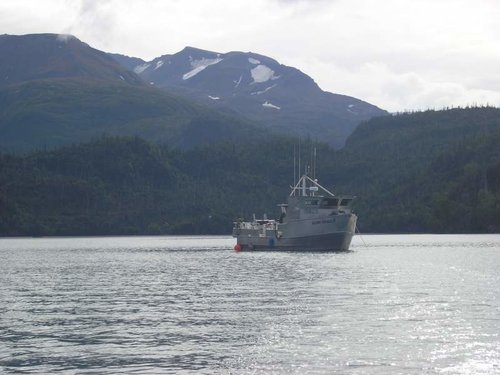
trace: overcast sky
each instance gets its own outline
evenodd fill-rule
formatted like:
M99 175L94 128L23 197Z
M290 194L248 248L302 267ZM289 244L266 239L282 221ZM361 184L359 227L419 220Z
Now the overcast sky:
M19 34L48 32L72 34L93 47L109 52L116 52L149 60L164 54L171 54L189 46L220 52L249 51L269 56L283 64L296 67L312 77L324 90L356 97L390 111L398 111L486 104L500 106L500 0L0 0L0 34Z

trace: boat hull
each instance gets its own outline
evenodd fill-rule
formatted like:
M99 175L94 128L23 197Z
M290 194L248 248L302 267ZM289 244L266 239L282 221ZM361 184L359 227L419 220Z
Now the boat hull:
M293 231L290 227L278 228L274 230L260 231L243 229L233 234L242 250L273 250L296 251L348 251L356 226L356 215L352 214L344 220L343 224L339 229L338 220L336 225L331 224L327 227L323 225L312 235L310 230L302 231L297 230L295 223ZM311 223L301 222L306 227Z
M241 250L273 250L296 251L348 251L354 233L332 233L330 234L304 237L300 238L282 239L265 238L239 237L237 239L237 243L241 246Z

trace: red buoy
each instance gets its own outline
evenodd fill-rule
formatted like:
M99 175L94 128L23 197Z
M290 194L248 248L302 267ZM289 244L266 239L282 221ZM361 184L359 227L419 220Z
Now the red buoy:
M236 244L234 247L234 249L236 252L240 252L242 249L242 248L240 244Z

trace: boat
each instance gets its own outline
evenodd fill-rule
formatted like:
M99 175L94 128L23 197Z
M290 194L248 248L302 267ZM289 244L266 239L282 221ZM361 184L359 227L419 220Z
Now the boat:
M336 195L318 183L318 180L305 173L292 188L286 204L279 204L281 211L279 219L268 219L265 213L262 219L256 219L254 214L253 221L245 221L238 219L233 226L233 235L237 242L234 248L236 251L249 250L319 251L348 251L353 236L355 232L357 218L352 209L352 202L355 197L350 195Z

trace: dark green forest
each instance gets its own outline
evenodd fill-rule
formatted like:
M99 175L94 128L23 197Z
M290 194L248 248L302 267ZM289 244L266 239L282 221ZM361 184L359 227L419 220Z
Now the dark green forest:
M138 136L149 141L186 149L210 142L231 139L235 140L243 138L254 140L263 139L267 134L265 130L257 131L251 122L231 114L226 114L200 106L178 96L146 86L135 86L120 82L114 82L77 78L34 80L0 87L0 150L11 153L31 152L37 148L53 149L74 143L87 142L97 135L102 134L133 137Z
M286 197L289 167L286 157L277 160L274 155L287 155L292 143L262 143L258 146L249 144L237 146L233 143L225 143L186 152L156 145L137 138L102 137L89 143L66 147L58 150L33 153L22 157L5 155L0 158L0 232L4 235L68 235L230 233L234 218L253 212L260 213Z
M343 189L354 191L357 196L357 210L360 216L359 225L367 232L398 232L467 233L500 232L500 109L487 107L410 113L377 118L361 125L349 139L345 148L336 156L337 166L329 166L335 180L340 181Z
M310 140L281 139L271 138L267 141L231 141L215 143L186 150L153 144L142 139L104 136L83 144L77 144L54 150L33 152L25 155L0 155L0 235L11 236L154 234L228 234L235 218L266 214L271 217L278 215L277 204L285 202L293 177L293 153L301 143L302 166L309 162L313 144L317 149L317 175L321 184L339 193L357 195L354 207L359 217L358 224L360 232L409 233L471 233L500 232L500 109L486 107L410 113L375 118L359 126L342 150L335 151L327 146Z

